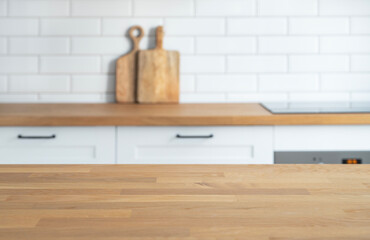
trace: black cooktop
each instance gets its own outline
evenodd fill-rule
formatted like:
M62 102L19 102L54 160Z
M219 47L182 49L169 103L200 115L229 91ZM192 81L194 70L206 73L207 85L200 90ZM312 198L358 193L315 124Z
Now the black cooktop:
M272 113L281 114L309 113L370 113L370 102L292 102L286 103L288 102L276 102L272 103L264 103L261 105Z

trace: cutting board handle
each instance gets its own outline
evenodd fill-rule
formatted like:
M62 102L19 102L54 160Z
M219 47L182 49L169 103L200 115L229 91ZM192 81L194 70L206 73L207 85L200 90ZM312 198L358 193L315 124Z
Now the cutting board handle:
M156 49L163 49L163 43L164 33L163 26L159 26L158 28L157 26L156 33Z
M144 35L144 31L142 27L140 26L134 26L132 27L131 27L129 31L129 35L130 37L133 42L133 48L134 50L138 50L139 48L139 43L141 39L142 39ZM134 35L134 32L137 30L139 33L139 35L137 36Z

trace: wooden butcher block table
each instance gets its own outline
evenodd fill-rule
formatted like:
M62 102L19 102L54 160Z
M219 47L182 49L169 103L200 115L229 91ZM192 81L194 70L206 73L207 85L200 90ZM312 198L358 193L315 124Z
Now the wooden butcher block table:
M357 239L370 239L370 166L366 165L198 165L27 165L1 165L0 170L0 239L14 240L25 239L31 240L56 239L70 240L167 239L251 239L256 240L311 239Z

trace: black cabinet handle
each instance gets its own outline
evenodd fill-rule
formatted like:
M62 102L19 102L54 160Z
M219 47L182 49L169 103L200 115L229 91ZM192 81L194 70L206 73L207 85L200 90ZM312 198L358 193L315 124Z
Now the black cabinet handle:
M189 138L187 139L196 138L213 138L214 136L213 134L205 135L182 135L178 134L177 133L176 138Z
M18 135L18 139L55 139L56 137L56 136L54 133L53 135L47 136L28 136Z

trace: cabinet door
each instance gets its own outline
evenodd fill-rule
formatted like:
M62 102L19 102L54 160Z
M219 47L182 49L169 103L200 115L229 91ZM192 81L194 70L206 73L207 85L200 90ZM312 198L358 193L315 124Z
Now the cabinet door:
M5 164L104 164L102 163L111 164L115 163L115 127L0 127L0 163Z
M119 164L260 164L273 163L272 136L272 127L118 127L117 160Z

